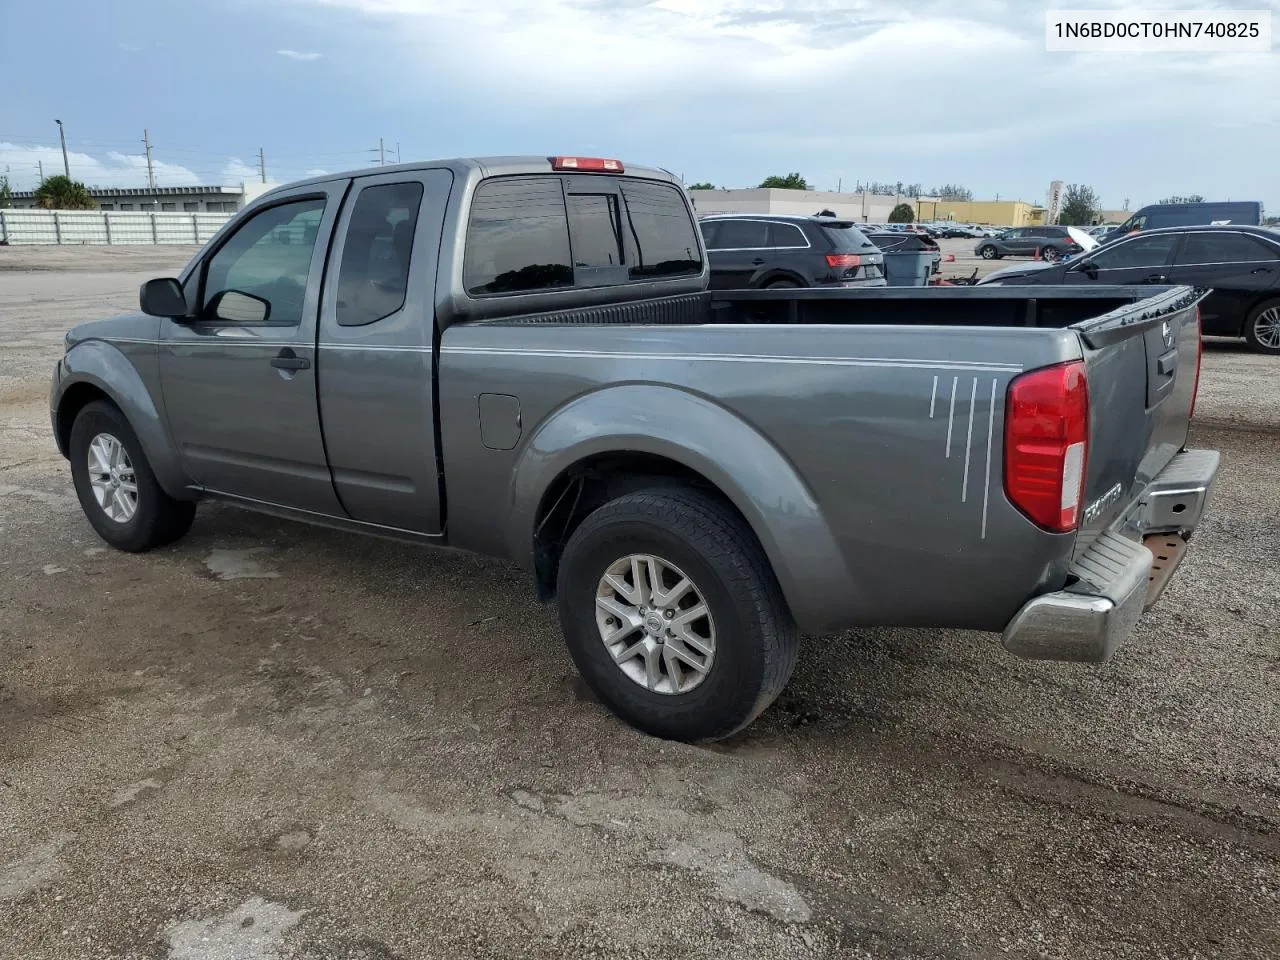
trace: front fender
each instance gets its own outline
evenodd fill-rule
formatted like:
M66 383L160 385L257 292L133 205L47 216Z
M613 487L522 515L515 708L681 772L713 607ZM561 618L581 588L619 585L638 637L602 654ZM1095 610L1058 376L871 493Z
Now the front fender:
M510 555L532 570L536 514L547 490L571 466L588 458L611 453L638 452L668 458L696 472L718 488L739 509L762 544L798 625L805 632L820 633L849 622L851 610L857 609L856 589L827 521L813 495L791 464L767 438L732 412L702 396L671 387L648 384L610 386L576 399L543 420L527 444L513 476Z
M176 449L169 436L166 424L147 385L132 361L117 347L103 340L85 340L73 346L62 359L51 394L50 403L56 429L62 421L63 405L66 401L77 402L77 385L90 385L105 394L124 414L138 438L148 462L160 485L169 495L179 499L190 499L192 495ZM150 352L137 360L155 364L154 346L138 344L134 348Z

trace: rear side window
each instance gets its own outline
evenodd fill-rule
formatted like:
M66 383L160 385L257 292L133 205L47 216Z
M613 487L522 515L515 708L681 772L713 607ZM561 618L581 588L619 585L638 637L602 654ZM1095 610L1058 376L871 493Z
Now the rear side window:
M515 293L571 286L574 278L570 257L569 231L561 180L556 177L521 177L486 181L477 188L472 204L463 265L464 286L469 294Z
M619 183L628 214L630 232L637 249L636 263L629 265L629 275L635 279L699 274L702 269L701 255L693 221L682 196L674 187L664 184L622 179Z
M1192 233L1185 237L1183 247L1177 259L1178 264L1196 264L1246 262L1277 259L1280 254L1251 237L1236 233Z
M704 245L708 250L717 248L718 244L719 221L704 221L699 222L699 228L703 237Z
M401 309L405 302L414 234L423 193L421 182L371 186L362 190L355 204L347 230L339 272L336 316L339 326L360 326L378 321Z
M769 223L769 245L776 248L807 248L809 244L802 231L797 225L779 222Z

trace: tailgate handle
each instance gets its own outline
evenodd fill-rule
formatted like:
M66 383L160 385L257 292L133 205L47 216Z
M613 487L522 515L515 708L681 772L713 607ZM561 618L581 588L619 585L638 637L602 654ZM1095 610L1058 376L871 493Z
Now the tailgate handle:
M1173 350L1159 357L1157 362L1159 375L1170 376L1176 372L1177 364L1177 351Z

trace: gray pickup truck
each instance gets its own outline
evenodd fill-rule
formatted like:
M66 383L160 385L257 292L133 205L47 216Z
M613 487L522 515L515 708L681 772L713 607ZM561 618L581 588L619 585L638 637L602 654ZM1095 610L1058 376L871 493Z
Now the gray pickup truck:
M317 178L269 191L227 224L177 277L144 283L140 312L72 329L51 385L52 427L90 524L111 546L138 552L181 538L205 498L328 526L512 558L531 573L541 600L557 599L564 635L580 671L605 703L626 721L659 736L691 740L723 737L749 724L787 684L800 637L867 625L961 627L1002 633L1005 648L1023 657L1105 662L1172 575L1199 520L1219 462L1216 452L1184 449L1199 376L1198 291L1185 287L707 291L708 264L687 196L668 172L585 157L446 160Z

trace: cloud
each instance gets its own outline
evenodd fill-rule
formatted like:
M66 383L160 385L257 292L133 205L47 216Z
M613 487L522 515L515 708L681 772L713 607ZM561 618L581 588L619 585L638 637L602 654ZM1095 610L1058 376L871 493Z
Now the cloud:
M72 178L93 186L145 186L147 182L146 156L111 152L100 158L76 151L68 151L68 161ZM0 169L9 166L11 184L16 189L34 189L38 183L37 164L42 164L45 177L63 173L62 151L57 147L27 146L0 141ZM203 181L195 172L184 166L155 160L154 167L157 186L186 186L199 184Z
M278 55L297 61L313 61L321 58L322 54L318 52L301 52L288 49L280 49L276 51Z

